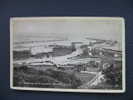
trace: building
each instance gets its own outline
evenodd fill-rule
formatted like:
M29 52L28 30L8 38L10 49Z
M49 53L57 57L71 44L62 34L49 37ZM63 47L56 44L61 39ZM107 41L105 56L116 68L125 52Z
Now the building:
M52 57L53 48L52 47L38 46L36 47L32 47L30 50L32 56L42 58L40 57L46 58L48 58Z

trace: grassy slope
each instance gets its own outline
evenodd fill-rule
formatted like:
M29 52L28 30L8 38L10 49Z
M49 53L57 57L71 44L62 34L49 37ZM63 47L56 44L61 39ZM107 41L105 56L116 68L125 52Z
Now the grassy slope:
M18 68L14 68L14 86L30 87L37 87L52 88L76 88L80 85L82 84L80 80L81 79L78 79L75 75L55 70L49 69L45 71L42 71L36 70L32 68L28 68L25 66ZM30 84L25 84L27 83L32 83ZM31 84L34 83L36 84Z

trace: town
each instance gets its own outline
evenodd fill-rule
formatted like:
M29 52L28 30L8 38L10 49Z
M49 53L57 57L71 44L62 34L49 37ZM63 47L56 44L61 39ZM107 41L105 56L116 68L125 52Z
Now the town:
M14 81L14 85L19 85L24 86L26 85L32 87L32 86L37 87L41 87L48 88L46 87L63 88L73 88L82 89L97 88L95 89L102 88L121 88L121 75L122 63L121 65L122 59L122 52L120 48L119 47L119 41L109 40L98 39L90 38L86 37L85 39L81 39L76 41L65 40L47 41L49 42L43 41L31 41L27 43L26 42L20 43L16 43L16 44L13 49L13 56L14 74L14 78L18 78L16 79L21 81L19 83ZM32 74L34 75L34 77L29 75ZM32 84L32 83L36 83L37 84Z

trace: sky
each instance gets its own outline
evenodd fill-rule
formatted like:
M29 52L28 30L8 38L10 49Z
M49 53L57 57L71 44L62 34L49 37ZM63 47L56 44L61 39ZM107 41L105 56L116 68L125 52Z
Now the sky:
M25 35L32 36L59 36L66 37L70 39L74 39L87 37L94 38L112 40L116 40L121 42L122 36L122 24L121 20L101 19L96 19L78 20L74 20L66 19L58 20L52 19L54 20L39 19L29 20L31 19L27 19L25 20L15 20L13 23L13 33L14 37L17 36Z

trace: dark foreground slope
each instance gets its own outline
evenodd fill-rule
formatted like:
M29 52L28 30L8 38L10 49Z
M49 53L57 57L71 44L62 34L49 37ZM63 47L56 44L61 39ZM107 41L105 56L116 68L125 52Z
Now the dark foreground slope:
M77 78L74 74L70 73L63 72L58 70L50 69L48 69L44 71L37 70L32 68L29 68L25 66L21 66L23 67L15 68L14 69L14 75L13 73L14 77L13 76L14 80L14 81L13 85L17 87L33 87L54 88L76 88L82 84L80 79Z

